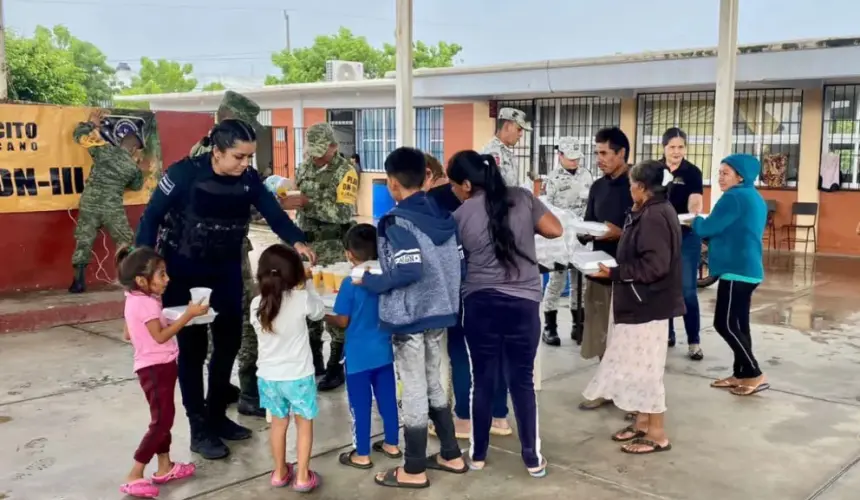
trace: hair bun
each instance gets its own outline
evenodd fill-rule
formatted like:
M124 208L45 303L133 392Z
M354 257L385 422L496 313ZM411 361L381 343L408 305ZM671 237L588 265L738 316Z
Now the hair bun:
M204 148L212 146L212 142L211 137L207 135L200 141L201 144Z

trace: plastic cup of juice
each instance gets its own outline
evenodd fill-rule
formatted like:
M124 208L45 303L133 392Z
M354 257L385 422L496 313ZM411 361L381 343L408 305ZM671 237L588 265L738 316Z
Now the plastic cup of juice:
M322 270L322 275L323 287L326 293L333 293L335 290L335 281L333 269L327 267Z
M323 284L323 268L320 266L313 266L311 269L314 287L318 289L322 288Z

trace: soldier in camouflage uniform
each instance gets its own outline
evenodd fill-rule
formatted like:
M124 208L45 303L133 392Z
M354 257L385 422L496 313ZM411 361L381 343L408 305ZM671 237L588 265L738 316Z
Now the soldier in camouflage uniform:
M243 243L242 274L244 287L243 294L243 318L242 341L238 356L240 388L234 388L235 396L231 396L230 400L238 399L238 410L242 415L265 417L265 410L260 408L256 373L257 351L256 333L250 323L250 302L256 294L256 286L248 254L254 249L246 233ZM252 125L258 134L263 130L257 119L260 109L256 103L242 95L232 91L226 91L216 115L216 121L234 118ZM212 148L198 143L191 150L189 156L193 157L210 153ZM252 220L260 216L252 206ZM210 350L213 343L209 342Z
M307 239L317 256L319 265L330 265L344 260L343 237L353 223L352 218L358 192L358 174L349 161L337 154L337 143L331 126L325 123L319 123L308 128L306 135L306 160L297 168L296 187L308 201L298 211L298 225L305 232ZM328 326L331 337L331 349L327 367L323 365L322 342L323 322L309 322L310 336L314 364L317 374L325 374L318 387L320 391L332 390L344 384L343 367L340 362L343 354L344 330Z
M509 186L518 186L520 182L520 175L515 157L511 148L515 146L523 135L523 131L532 131L531 127L526 123L524 111L512 108L502 108L498 114L495 137L483 148L482 153L493 156L505 182Z
M554 206L572 212L573 216L579 220L584 218L589 191L594 179L590 172L581 165L583 157L581 146L573 137L561 137L558 143L558 164L546 179L545 184L547 201ZM576 285L578 271L571 269L568 274L563 268L551 272L544 296L543 305L545 317L545 325L542 338L545 343L552 346L559 346L561 342L557 330L557 304L565 285L565 278L569 276L571 285L570 308L574 320L570 338L575 339L577 330L581 325L581 309L577 301L577 295L574 289Z
M69 293L81 293L85 291L85 270L90 261L93 244L99 230L103 225L117 246L131 244L134 235L128 221L123 202L123 196L126 189L135 191L143 188L146 173L151 167L151 163L140 156L144 147L143 130L116 131L109 140L100 130L105 111L95 111L87 122L78 123L73 132L73 140L88 150L93 162L85 187L80 199L79 211L74 234L76 245L72 258L74 276Z

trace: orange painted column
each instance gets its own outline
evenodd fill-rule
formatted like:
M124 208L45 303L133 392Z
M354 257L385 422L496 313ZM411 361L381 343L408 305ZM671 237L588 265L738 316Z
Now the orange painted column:
M443 106L443 122L444 158L440 159L443 165L456 153L462 150L472 149L474 144L474 104L470 103L464 104L449 104Z
M303 127L306 129L312 125L319 123L323 123L327 121L327 110L323 108L304 108L303 123Z
M295 148L293 142L293 110L290 108L272 110L272 119L273 133L272 141L274 152L273 156L274 168L274 174L286 177L292 177L294 173L296 164L295 159ZM283 128L285 132L283 140L279 140L276 128Z

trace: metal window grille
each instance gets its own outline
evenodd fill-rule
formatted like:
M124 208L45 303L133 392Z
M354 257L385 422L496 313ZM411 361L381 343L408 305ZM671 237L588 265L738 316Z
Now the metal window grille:
M843 188L854 189L860 189L860 132L860 85L834 85L825 87L824 95L823 118L822 153L834 153L839 156L840 174L840 183Z
M560 137L572 136L581 142L584 156L583 165L596 175L597 169L593 154L594 148L594 137L601 128L620 126L621 110L621 100L614 98L592 97L572 97L498 102L498 108L511 107L524 111L534 130L530 133L526 132L518 144L513 148L518 164L522 182L530 171L546 176L556 165L555 148Z
M388 154L396 148L396 120L394 108L380 108L378 109L364 109L356 110L356 152L360 155L363 172L384 172L384 161ZM435 156L442 161L444 153L444 136L443 107L438 107L415 108L413 117L415 122L414 141L416 147Z
M800 131L802 112L802 91L793 89L770 89L766 90L740 90L735 93L732 136L733 152L747 153L759 157L763 164L784 160L786 170L784 186L793 187L797 185L797 174L799 165ZM643 94L639 96L638 105L636 157L637 161L662 157L662 135L669 127L679 127L687 133L687 158L702 169L705 185L710 183L714 118L714 91L655 94Z
M637 126L637 134L635 152L636 161L661 158L663 154L662 147L662 135L669 127L679 127L687 133L687 159L701 168L705 183L709 182L714 120L714 92L684 92L681 93L643 94L638 97Z

